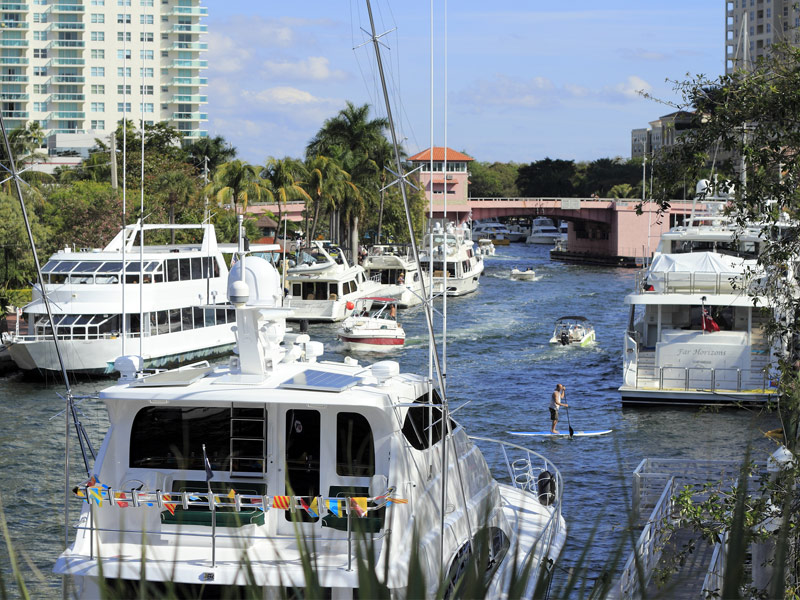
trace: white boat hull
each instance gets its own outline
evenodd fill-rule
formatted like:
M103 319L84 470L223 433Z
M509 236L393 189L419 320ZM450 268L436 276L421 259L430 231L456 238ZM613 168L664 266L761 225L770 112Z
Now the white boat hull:
M530 234L526 239L526 244L549 245L555 245L556 240L560 239L560 234Z

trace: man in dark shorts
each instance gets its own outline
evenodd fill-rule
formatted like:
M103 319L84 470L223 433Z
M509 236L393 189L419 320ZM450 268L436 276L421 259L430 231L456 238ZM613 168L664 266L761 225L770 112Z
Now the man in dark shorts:
M568 406L568 404L562 401L565 396L565 386L559 383L556 386L551 396L551 400L549 406L550 418L552 422L551 433L556 434L560 433L555 429L558 422L559 408L562 406Z

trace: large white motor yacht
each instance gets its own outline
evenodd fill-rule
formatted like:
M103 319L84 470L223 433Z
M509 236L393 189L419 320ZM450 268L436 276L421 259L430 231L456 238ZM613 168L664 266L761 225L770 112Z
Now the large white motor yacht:
M397 301L397 305L401 308L407 308L421 303L423 298L423 278L426 283L430 277L424 269L421 277L409 246L393 244L373 245L362 263L368 278L378 282L383 286L380 292L381 296L391 297Z
M530 233L526 239L526 244L539 244L554 245L557 240L561 238L561 233L550 218L544 217L538 217L533 220Z
M65 369L74 374L112 374L114 360L123 353L141 352L146 367L161 367L229 352L234 345L234 310L227 305L226 286L228 270L217 242L213 225L143 225L145 240L158 232L197 229L203 232L202 243L141 247L139 224L125 226L105 248L75 252L68 248L53 254L42 270ZM23 330L3 334L3 341L16 365L25 372L62 372L52 337L52 328L38 283L33 289L33 301L22 309Z
M433 231L425 235L420 252L420 261L424 270L428 270L433 262L433 279L432 284L435 292L440 293L446 289L446 293L451 296L460 296L473 292L478 288L484 267L482 257L476 254L469 228L462 226L456 227L450 222L445 232L440 223L435 223Z
M509 245L511 241L512 235L511 231L503 224L497 221L477 221L472 224L473 239L479 239L483 238L492 240L494 246L503 245Z
M313 241L310 247L298 250L296 264L287 270L286 285L292 297L293 314L290 318L294 320L337 322L343 320L353 311L355 300L367 296L382 295L382 284L367 278L364 268L359 265L350 265L342 250L325 241Z
M768 343L764 329L772 315L764 297L752 298L750 285L759 278L756 262L762 240L757 227L739 230L729 217L722 214L727 198L711 197L696 201L689 221L664 233L650 266L637 274L635 291L624 299L631 309L624 345L622 398L623 404L680 404L685 405L761 403L775 397L776 389L774 382L775 349ZM697 188L704 191L706 183L701 181Z
M138 356L119 358L120 382L99 394L108 409L110 426L88 480L75 487L73 502L81 505L74 542L59 558L54 571L68 576L70 598L139 597L141 580L147 580L151 595L163 590L179 597L249 597L257 588L259 597L318 594L335 599L360 598L359 555L394 599L406 597L410 578L415 576L426 597L436 597L441 585L456 586L471 556L485 556L489 598L506 596L512 577L527 572L527 588L515 592L530 598L540 574L547 578L565 542L566 528L561 513L562 479L556 467L543 456L516 445L469 437L459 422L444 418L440 398L429 377L401 373L393 360L362 366L354 360L316 362L324 348L305 334L287 334L284 322L291 309L282 308L283 292L278 273L265 259L247 256L232 267L228 294L236 305L237 353L228 366L199 365L144 376ZM508 468L502 484L494 478L481 449L494 445L492 464ZM310 568L315 581L306 580ZM482 538L486 546L473 547Z

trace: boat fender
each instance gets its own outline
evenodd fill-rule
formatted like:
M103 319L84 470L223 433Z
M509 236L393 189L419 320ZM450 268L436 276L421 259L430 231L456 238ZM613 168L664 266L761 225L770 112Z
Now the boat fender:
M347 301L346 305L346 309L349 310L353 310L355 306L353 302L349 301Z
M545 506L550 506L556 498L556 482L555 478L551 472L546 470L541 472L537 478L537 486L538 498L541 504Z
M560 343L563 345L568 345L570 341L569 338L569 333L566 331L562 331L560 335Z

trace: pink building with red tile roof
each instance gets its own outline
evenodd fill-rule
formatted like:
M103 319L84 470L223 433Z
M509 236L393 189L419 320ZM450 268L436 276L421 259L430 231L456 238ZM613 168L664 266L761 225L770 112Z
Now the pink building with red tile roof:
M433 147L433 161L431 165L431 149L427 149L409 158L413 168L422 167L415 174L416 179L430 201L432 197L434 216L442 217L446 197L448 219L459 222L464 220L469 216L470 210L468 203L469 165L474 159L467 155L449 148L439 147Z

